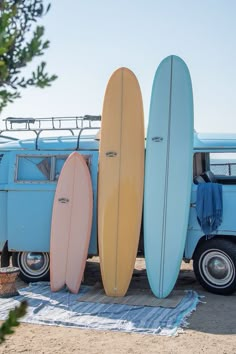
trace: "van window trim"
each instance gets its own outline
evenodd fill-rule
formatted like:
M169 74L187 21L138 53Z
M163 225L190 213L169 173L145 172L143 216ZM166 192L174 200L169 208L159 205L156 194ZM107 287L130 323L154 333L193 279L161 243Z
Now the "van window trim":
M67 159L70 154L17 154L16 156L16 160L14 174L14 183L19 184L56 184L58 180L59 179L55 179L56 169L56 160L65 158L65 160ZM42 159L46 158L50 158L50 163L51 161L50 168L50 179L48 180L33 180L29 179L25 180L18 180L19 162L20 158L38 158L42 158ZM87 163L89 170L90 168L92 155L88 154L81 154L84 158Z

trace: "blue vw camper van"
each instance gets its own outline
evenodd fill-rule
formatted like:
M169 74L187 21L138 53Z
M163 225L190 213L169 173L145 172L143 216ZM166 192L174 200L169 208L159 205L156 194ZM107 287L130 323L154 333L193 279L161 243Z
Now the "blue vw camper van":
M92 178L94 205L93 222L89 250L89 256L98 255L97 232L97 218L96 214L98 157L99 141L96 137L100 127L100 116L87 116L82 117L62 118L7 118L0 133L0 238L1 266L7 266L11 257L12 264L20 268L20 277L27 282L33 282L49 279L50 254L50 232L53 201L58 178L62 167L66 159L71 152L76 151L83 155L88 164ZM187 262L193 260L193 266L196 277L202 286L209 291L218 294L229 294L236 291L236 135L199 134L194 133L193 162L193 176L191 202L189 206L189 222L183 259ZM199 181L202 183L215 182L222 184L223 210L223 221L217 231L206 236L198 223L196 212L197 193ZM143 252L141 231L139 254ZM28 135L22 139L23 134Z

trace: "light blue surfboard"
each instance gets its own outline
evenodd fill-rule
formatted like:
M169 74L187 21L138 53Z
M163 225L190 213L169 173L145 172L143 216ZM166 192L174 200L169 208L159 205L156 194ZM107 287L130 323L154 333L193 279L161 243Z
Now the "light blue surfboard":
M179 272L183 255L186 237L190 204L190 198L192 178L193 142L193 100L191 78L185 62L177 56L169 56L162 61L156 72L152 89L146 147L145 178L144 209L144 245L146 266L149 283L154 295L160 298L165 298L170 294L176 282Z

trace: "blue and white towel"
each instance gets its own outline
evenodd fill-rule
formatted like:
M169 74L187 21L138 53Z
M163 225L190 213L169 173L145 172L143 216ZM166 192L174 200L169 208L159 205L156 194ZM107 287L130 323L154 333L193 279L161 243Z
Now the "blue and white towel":
M183 331L182 327L188 326L186 320L196 308L200 300L198 294L194 291L187 291L180 303L174 308L121 305L122 304L107 304L84 302L79 302L79 297L83 295L92 288L88 286L82 286L78 295L72 294L65 289L55 293L50 292L50 285L47 283L35 283L30 286L19 290L20 296L12 298L4 298L0 299L0 320L6 319L9 311L19 304L22 300L27 300L28 304L27 314L22 318L22 322L45 325L51 325L89 329L105 330L146 333L173 336Z
M197 219L205 235L209 235L210 234L218 229L222 222L223 210L222 189L222 185L217 183L212 183L201 183L198 185L197 194L196 210L197 214Z

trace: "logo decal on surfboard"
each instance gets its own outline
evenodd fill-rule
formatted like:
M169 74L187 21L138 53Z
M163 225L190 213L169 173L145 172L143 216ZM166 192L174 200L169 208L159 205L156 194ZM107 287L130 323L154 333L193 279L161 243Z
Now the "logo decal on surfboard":
M106 154L107 157L113 157L117 156L117 153L112 151L108 151Z
M60 198L57 200L61 203L65 203L64 204L69 202L69 199L67 198Z
M163 138L161 137L153 137L152 140L154 142L162 142L163 140Z

